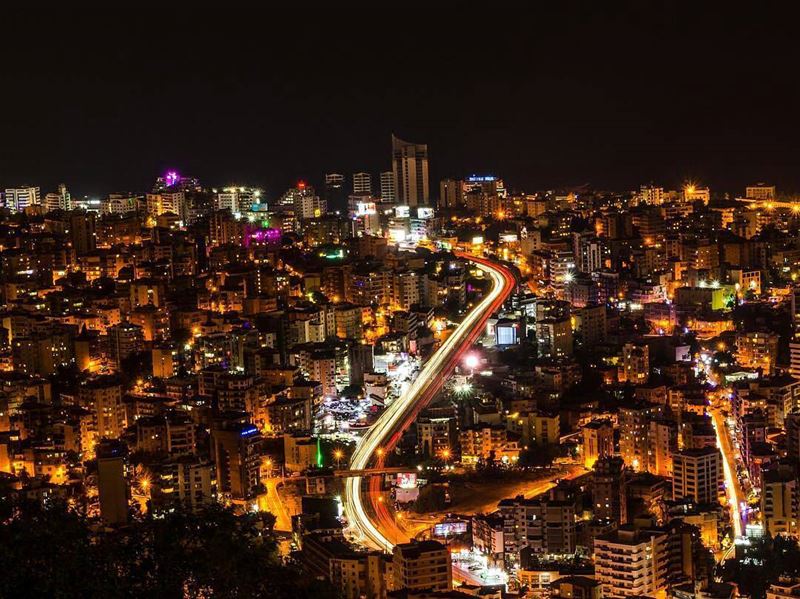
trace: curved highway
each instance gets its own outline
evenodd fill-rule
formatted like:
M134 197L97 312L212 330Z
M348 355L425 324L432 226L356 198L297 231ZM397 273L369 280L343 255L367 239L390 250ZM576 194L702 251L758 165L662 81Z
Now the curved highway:
M514 288L516 278L507 268L487 259L456 251L457 256L474 262L492 281L492 289L465 317L456 329L430 358L409 388L384 411L373 426L360 441L351 458L350 470L365 470L373 460L379 468L382 464L385 453L391 450L422 409L432 400L463 355L475 342L481 334L489 317L498 310ZM391 552L395 544L405 541L382 498L379 477L372 477L369 495L375 522L370 518L365 509L361 490L362 477L354 477L346 480L344 498L344 510L349 524L367 545Z

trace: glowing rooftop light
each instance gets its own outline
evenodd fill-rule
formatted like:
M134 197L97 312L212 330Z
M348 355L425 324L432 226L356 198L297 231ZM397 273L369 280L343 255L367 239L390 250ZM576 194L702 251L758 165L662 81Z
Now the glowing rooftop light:
M176 185L180 181L180 177L177 171L168 171L164 177L165 184L169 187Z
M475 354L470 354L465 357L464 361L464 365L471 369L476 369L479 365L479 357Z

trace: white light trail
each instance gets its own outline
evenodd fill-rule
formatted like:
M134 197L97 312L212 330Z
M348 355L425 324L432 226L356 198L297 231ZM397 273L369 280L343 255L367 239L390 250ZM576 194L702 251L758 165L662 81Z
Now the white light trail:
M483 264L476 263L477 267L490 277L493 283L491 291L468 313L460 324L428 361L408 389L387 408L361 440L352 455L350 465L350 470L363 470L367 468L371 459L386 442L392 433L435 378L440 376L441 370L452 356L461 346L485 313L506 289L505 279L499 270ZM361 537L368 544L376 548L391 552L394 546L372 523L365 511L361 494L361 477L347 478L344 497L344 510L348 523Z

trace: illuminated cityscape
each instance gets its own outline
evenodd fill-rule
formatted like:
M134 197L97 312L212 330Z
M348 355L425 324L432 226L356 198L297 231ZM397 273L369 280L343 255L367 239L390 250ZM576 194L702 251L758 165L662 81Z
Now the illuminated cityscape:
M800 598L800 195L797 179L796 85L787 74L796 38L771 25L770 49L752 48L751 15L743 22L663 7L558 10L531 21L505 15L481 29L476 14L431 11L430 23L350 30L345 14L277 15L268 23L165 11L118 22L95 15L35 24L43 45L18 54L17 31L32 32L30 16L16 12L0 67L10 83L0 105L6 130L0 158L0 597L313 597L317 599Z

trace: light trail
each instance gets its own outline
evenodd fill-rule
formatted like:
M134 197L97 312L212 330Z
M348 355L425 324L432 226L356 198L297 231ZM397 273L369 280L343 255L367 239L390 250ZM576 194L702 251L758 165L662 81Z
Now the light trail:
M501 306L515 285L515 278L507 269L488 260L458 252L458 256L473 261L492 281L492 289L465 317L461 323L427 362L409 388L388 407L361 440L352 455L350 465L350 470L365 470L373 459L382 465L384 452L391 449L419 411L427 404L441 387L446 377L454 368L459 357L478 337L488 318ZM365 511L361 491L361 476L346 480L344 497L344 510L349 524L360 536L366 544L379 549L391 552L394 545L371 520ZM387 525L390 518L386 505L377 499L376 491L380 492L379 484L372 483L370 488L377 519Z
M743 523L740 508L740 502L744 501L744 495L740 486L736 469L736 462L722 414L718 409L710 410L717 438L717 445L722 455L723 470L728 501L731 507L731 518L736 538L743 536Z

